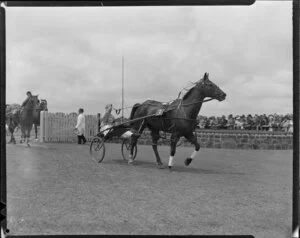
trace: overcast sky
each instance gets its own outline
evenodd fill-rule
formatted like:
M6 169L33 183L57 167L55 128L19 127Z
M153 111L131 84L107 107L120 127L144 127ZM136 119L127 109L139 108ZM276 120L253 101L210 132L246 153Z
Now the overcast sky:
M103 113L105 104L112 103L116 109L121 107L122 57L124 55L125 106L131 106L135 103L151 99L165 102L176 98L182 88L190 85L189 82L199 80L205 72L209 73L211 80L227 93L227 98L224 102L212 101L204 104L200 112L203 115L218 115L258 113L292 113L292 1L284 2L258 1L253 6L167 7L87 8L7 8L6 14L7 32L7 103L21 103L26 97L25 92L29 90L43 98L47 99L49 112L75 112L82 106L87 114ZM131 111L127 109L125 116Z

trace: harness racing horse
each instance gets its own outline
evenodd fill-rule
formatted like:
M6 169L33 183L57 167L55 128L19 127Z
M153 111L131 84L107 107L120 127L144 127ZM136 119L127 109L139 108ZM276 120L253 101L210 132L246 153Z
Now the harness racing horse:
M194 134L197 124L197 117L205 98L208 97L221 101L225 100L226 94L217 86L209 80L209 74L205 73L203 78L196 82L194 87L193 87L184 95L182 99L177 99L167 105L157 101L152 100L148 100L140 104L138 103L133 106L130 117L130 120L141 118L145 118L144 120L131 123L132 128L140 133L147 127L151 132L152 142L152 146L156 157L156 161L158 168L164 169L162 161L157 150L157 142L160 138L159 131L163 131L171 133L171 148L168 166L170 170L173 165L173 160L176 150L176 145L182 135L195 146L195 150L190 157L185 160L185 166L188 166L196 155L200 148L196 135ZM139 137L137 136L131 139L130 153L128 163L133 164L133 153ZM156 116L150 116L152 115L158 115Z
M41 99L41 101L36 109L36 110L33 111L33 121L35 132L35 138L37 141L37 132L38 134L37 126L40 126L40 112L43 111L48 111L47 104L47 100L43 99Z
M20 113L20 126L22 134L21 139L22 140L24 139L26 142L28 147L30 147L29 142L30 135L33 125L34 117L34 113L37 108L38 104L38 96L31 96L30 99L29 99L21 110Z

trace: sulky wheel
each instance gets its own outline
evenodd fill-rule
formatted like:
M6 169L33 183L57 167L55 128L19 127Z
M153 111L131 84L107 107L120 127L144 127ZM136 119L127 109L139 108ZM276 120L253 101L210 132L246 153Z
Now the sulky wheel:
M105 154L105 147L104 140L100 137L94 137L91 142L90 149L90 153L93 158L96 162L101 163L104 158Z
M131 141L127 139L124 139L122 143L121 148L122 156L125 161L128 161L128 156L129 158L131 144L130 143ZM133 160L134 160L137 154L137 145L135 145L133 152Z

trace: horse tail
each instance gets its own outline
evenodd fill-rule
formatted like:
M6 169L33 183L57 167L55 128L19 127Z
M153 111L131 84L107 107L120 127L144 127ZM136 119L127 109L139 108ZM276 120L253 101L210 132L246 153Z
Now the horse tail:
M130 118L128 119L132 120L137 109L141 104L140 103L136 103L132 108L131 115L130 113Z

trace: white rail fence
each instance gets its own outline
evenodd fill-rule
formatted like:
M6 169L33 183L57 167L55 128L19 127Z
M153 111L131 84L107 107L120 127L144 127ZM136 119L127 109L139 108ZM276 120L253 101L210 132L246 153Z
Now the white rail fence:
M40 115L40 131L39 135L40 139L40 142L55 142L72 143L77 142L77 136L73 133L77 122L77 114L53 113L46 111L42 111ZM85 137L89 142L93 136L97 134L98 128L99 115L85 115Z

